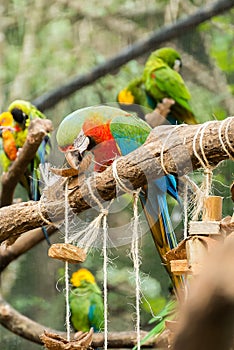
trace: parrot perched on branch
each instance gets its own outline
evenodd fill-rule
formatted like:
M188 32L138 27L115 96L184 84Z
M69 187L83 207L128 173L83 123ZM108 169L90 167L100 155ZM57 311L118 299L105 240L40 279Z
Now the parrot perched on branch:
M139 106L145 107L152 110L156 108L158 104L162 102L164 98L171 98L174 102L170 109L170 112L167 117L168 121L172 124L177 124L183 122L189 124L197 124L196 120L189 103L191 96L181 76L178 72L182 64L181 58L178 52L172 48L167 47L156 50L152 53L147 60L141 77L132 80L127 87L120 91L117 97L117 101L122 108L129 111L136 111L140 117L144 118L144 111L142 112Z
M104 325L104 311L103 300L101 291L97 285L94 276L88 269L82 268L72 274L71 280L72 288L70 292L69 299L70 308L71 312L71 320L74 330L79 331L85 332L89 331L91 327L97 332L102 330Z
M30 102L22 100L16 100L9 105L8 110L0 115L0 134L2 138L2 147L4 151L0 158L0 162L4 171L7 171L12 162L16 159L18 153L23 146L26 140L28 132L28 128L31 121L36 118L46 118L46 116L42 113L33 105ZM49 152L51 146L48 134L43 140L33 160L29 165L26 172L22 178L21 184L27 189L29 199L37 200L40 198L39 181L39 176L38 167L40 163L45 163L45 159Z
M97 106L78 110L67 116L61 123L57 132L57 141L60 150L65 153L68 162L73 168L77 168L82 160L86 152L89 151L94 155L94 170L100 172L113 162L116 157L126 155L141 146L146 140L152 128L141 119L134 115L126 112L120 109L106 106ZM171 175L167 175L154 181L150 181L140 194L142 205L159 254L169 273L174 283L177 284L177 279L170 272L170 267L164 257L166 252L173 248L177 245L176 237L172 227L166 199L166 194L168 193L177 200L178 197L175 178Z

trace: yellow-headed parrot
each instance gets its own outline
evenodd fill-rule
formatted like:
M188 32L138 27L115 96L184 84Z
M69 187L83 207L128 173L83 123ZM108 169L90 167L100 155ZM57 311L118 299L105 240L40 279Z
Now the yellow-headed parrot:
M72 287L70 291L69 300L70 307L71 313L71 320L74 330L79 331L85 332L89 331L91 327L97 332L102 330L104 326L104 310L102 294L100 289L96 283L95 278L91 272L84 268L82 268L72 274L71 280Z

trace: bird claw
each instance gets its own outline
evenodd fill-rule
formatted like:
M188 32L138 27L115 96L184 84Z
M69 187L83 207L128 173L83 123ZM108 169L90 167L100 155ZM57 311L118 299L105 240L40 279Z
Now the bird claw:
M19 147L16 154L17 158L22 151L22 147L20 149Z

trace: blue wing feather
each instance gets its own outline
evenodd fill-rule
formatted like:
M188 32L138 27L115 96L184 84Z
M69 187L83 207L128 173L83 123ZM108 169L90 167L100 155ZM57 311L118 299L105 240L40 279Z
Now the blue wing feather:
M98 332L98 328L97 330L95 323L93 322L95 310L96 306L92 304L91 304L89 308L88 317L91 327L94 329L94 332Z
M174 199L178 200L177 186L176 181L173 175L168 175L148 183L147 194L147 200L143 194L141 194L141 199L146 209L154 219L156 223L161 215L166 237L170 248L174 248L177 244L176 237L171 222L166 199L166 193L169 193ZM122 117L120 118L115 118L111 124L111 132L117 143L123 156L135 150L144 143L151 129L148 124L136 117Z

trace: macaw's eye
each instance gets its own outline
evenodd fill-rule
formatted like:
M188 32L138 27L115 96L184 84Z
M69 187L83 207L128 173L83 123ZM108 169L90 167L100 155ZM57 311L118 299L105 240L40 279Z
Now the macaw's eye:
M174 63L173 69L178 72L179 72L182 66L182 61L180 59L176 59Z
M28 119L28 115L21 110L22 109L15 108L11 111L12 117L13 115L14 120L20 124L25 124L26 120Z

